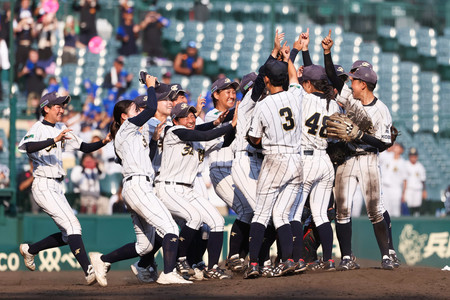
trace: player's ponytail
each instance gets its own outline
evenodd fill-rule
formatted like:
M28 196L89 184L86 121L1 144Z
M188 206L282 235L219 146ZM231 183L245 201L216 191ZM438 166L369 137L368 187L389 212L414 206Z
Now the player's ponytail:
M333 87L328 82L328 80L313 80L315 81L310 81L316 90L324 94L326 99L327 99L327 110L329 109L329 105L331 100L335 99L335 96Z
M110 131L112 139L115 139L115 135L116 135L121 125L122 121L121 117L122 113L127 113L129 109L129 108L133 103L133 101L129 100L122 100L118 102L117 102L114 107L113 114L114 119L110 127Z

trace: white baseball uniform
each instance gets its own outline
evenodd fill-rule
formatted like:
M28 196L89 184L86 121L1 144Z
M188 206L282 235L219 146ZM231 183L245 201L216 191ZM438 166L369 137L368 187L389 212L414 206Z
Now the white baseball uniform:
M405 194L405 198L409 207L413 208L422 206L422 200L423 184L426 180L426 170L420 162L413 164L408 160L406 163L406 174L407 182Z
M369 218L373 224L377 223L383 220L384 209L381 198L381 181L377 149L363 142L359 143L348 143L350 149L355 150L355 155L346 160L344 163L337 168L335 186L335 194L337 213L337 221L340 223L348 223L351 218L352 199L357 185L359 183L364 198ZM391 143L390 127L392 126L392 120L389 110L386 105L376 98L368 105L363 105L360 101L353 98L352 92L348 86L344 85L340 95L337 96L337 100L347 106L357 106L359 110L366 112L368 116L372 121L375 132L373 136L378 139L387 144Z
M304 203L310 193L310 207L313 219L316 225L319 226L329 221L327 213L334 181L334 170L333 165L326 151L328 145L326 131L326 122L333 113L342 111L336 101L331 100L327 109L327 99L315 93L304 95L302 105L302 126L301 151L303 162L303 183L299 193L295 204L292 209L291 213L293 220L301 222Z
M252 208L243 194L234 183L231 174L231 170L234 157L232 147L232 146L219 149L211 152L208 157L210 165L210 177L217 195L229 206L237 213L237 219L245 223L250 223L253 215L253 210ZM207 113L205 117L205 122L210 122L216 120L222 112L214 108ZM221 137L208 143L214 144L219 143L223 143L224 139L225 138ZM218 126L224 126L222 124Z
M80 149L82 141L79 137L71 133L66 134L72 139L67 139L54 144L42 150L31 153L27 153L29 157L33 162L33 172L34 180L32 186L32 193L35 200L39 207L52 218L62 233L63 240L67 243L68 239L68 235L76 234L81 236L81 226L64 194L63 184L62 180L66 174L62 165L62 152ZM18 147L20 152L26 153L26 143L42 141L58 136L63 130L67 128L63 123L57 123L53 126L47 125L38 120L30 129L20 142Z
M261 138L264 157L257 185L257 194L255 212L252 221L266 226L272 217L276 229L289 223L289 214L300 188L302 180L302 164L300 152L301 146L301 133L303 88L298 84L291 84L288 91L283 91L266 97L263 101L256 104L249 131L249 135L255 138Z
M233 149L235 153L231 172L234 183L244 195L251 208L254 209L256 201L256 191L257 183L263 159L262 149L256 149L249 144L246 138L247 133L250 127L250 124L256 102L251 99L252 91L250 89L239 104L235 141L233 143Z
M141 256L151 251L153 247L154 235L155 228L161 237L167 234L173 234L178 235L178 228L169 211L162 202L154 193L152 184L154 173L150 159L149 152L149 131L147 123L140 128L128 120L122 123L114 139L114 144L117 155L122 160L123 172L124 177L122 194L128 208L131 212L137 239L136 246L136 251Z
M182 141L173 131L179 129L186 129L185 126L178 125L172 127L167 130L164 140L160 172L156 182L156 187L158 195L173 215L186 221L186 225L193 229L198 230L203 222L209 226L212 232L219 232L224 230L224 219L216 208L206 199L194 190L193 185L197 177L198 172L205 155L205 151L212 151L218 144L207 144L212 148L205 148L205 142Z
M391 157L382 161L380 157L380 162L382 185L382 192L383 202L385 207L388 211L391 216L397 217L401 216L401 203L403 188L404 181L406 180L406 162L401 156L397 159Z

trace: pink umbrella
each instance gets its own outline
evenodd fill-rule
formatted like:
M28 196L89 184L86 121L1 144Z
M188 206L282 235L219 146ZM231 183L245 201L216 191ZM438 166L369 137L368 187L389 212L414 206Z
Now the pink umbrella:
M59 4L57 0L48 0L44 2L42 6L43 10L47 13L55 13L57 12L59 8Z
M93 53L96 54L98 54L105 48L105 44L100 36L95 36L89 41L88 46L89 50Z

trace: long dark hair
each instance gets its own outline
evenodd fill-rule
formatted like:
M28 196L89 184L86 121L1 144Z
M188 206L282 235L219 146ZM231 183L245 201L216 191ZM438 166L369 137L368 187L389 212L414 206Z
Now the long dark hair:
M329 109L329 105L331 100L335 99L334 90L332 86L328 83L328 80L312 80L310 81L314 88L320 92L322 92L325 96L327 100L327 110Z
M113 114L114 119L111 124L110 129L110 131L112 139L114 139L116 134L119 129L121 125L121 117L122 113L127 113L129 109L129 107L133 104L133 100L122 100L118 102L117 102L114 107Z

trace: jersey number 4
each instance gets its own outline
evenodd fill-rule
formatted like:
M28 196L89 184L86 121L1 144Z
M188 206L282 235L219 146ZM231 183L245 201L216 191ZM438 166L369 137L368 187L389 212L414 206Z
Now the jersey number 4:
M309 118L305 121L305 127L309 127L308 134L315 135L316 135L320 126L319 134L320 137L325 138L327 137L326 130L326 122L329 118L329 116L324 116L321 123L322 123L321 126L318 125L320 120L321 114L317 113L314 114Z
M279 114L282 118L283 116L285 121L282 125L283 129L287 131L292 130L295 126L295 121L294 121L292 112L290 107L284 107L279 110Z

